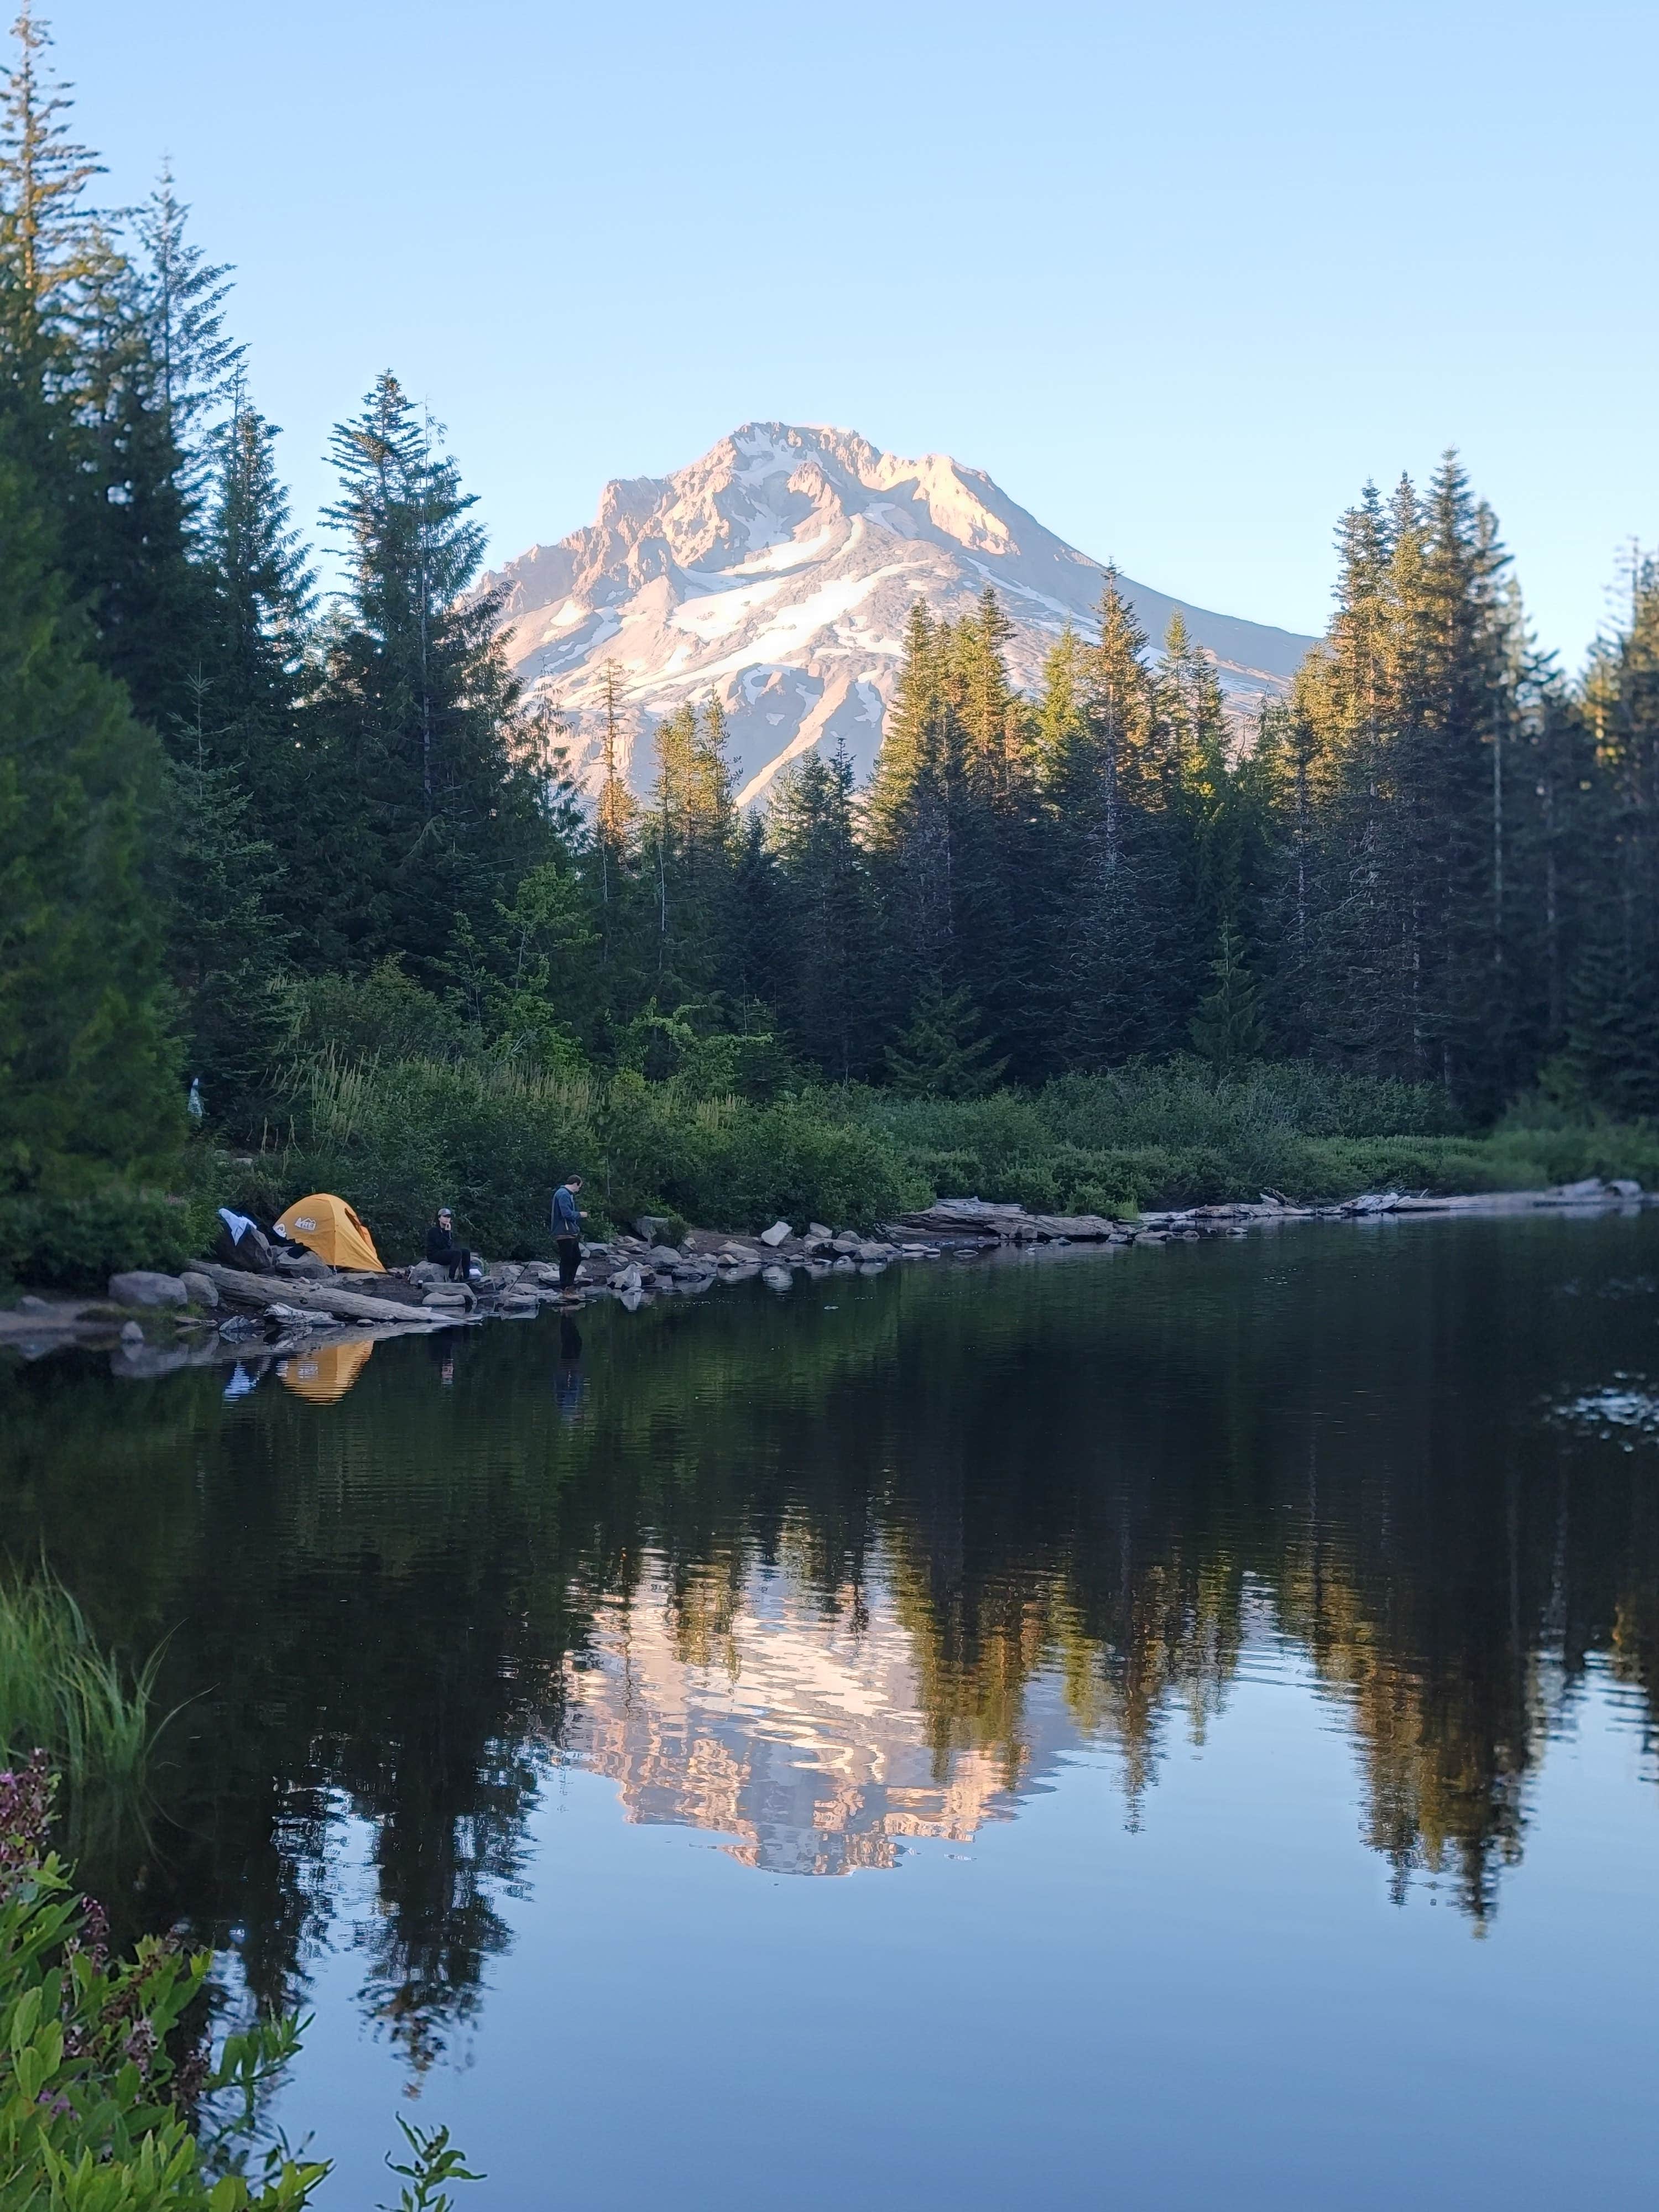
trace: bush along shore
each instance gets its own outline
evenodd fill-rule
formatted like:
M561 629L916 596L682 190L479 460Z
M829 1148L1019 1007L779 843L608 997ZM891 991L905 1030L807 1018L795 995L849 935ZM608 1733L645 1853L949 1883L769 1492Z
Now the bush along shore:
M1034 1213L1020 1205L969 1197L936 1200L870 1234L811 1221L800 1230L781 1218L757 1236L691 1228L667 1217L641 1217L629 1231L584 1242L575 1291L562 1297L556 1267L544 1260L481 1261L478 1276L464 1286L429 1262L378 1273L329 1269L314 1258L280 1262L277 1274L256 1274L205 1261L179 1276L140 1270L111 1278L106 1301L27 1296L0 1318L0 1339L39 1352L66 1340L108 1340L116 1373L136 1378L241 1358L281 1358L329 1343L343 1348L393 1334L502 1319L532 1319L547 1304L565 1310L605 1297L633 1312L658 1297L692 1296L758 1279L775 1292L839 1276L878 1276L896 1262L975 1260L1013 1247L1148 1247L1244 1236L1253 1230L1311 1221L1530 1212L1584 1212L1640 1207L1659 1200L1635 1179L1591 1177L1541 1190L1448 1195L1384 1191L1328 1204L1301 1206L1271 1190L1257 1200L1148 1212L1130 1222L1096 1214Z

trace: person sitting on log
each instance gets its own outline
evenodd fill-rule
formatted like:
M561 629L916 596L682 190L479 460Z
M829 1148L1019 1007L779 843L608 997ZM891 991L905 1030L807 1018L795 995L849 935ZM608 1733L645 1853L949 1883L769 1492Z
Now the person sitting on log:
M450 1280L467 1283L470 1278L473 1256L471 1250L458 1245L454 1238L452 1211L447 1206L440 1208L426 1237L426 1258L428 1262L446 1268Z

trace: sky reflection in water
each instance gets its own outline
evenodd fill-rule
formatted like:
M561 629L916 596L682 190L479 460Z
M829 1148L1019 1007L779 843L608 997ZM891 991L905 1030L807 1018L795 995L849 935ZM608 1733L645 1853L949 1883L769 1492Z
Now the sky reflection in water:
M282 2116L342 2156L337 2203L368 2203L401 2088L451 2124L492 2177L473 2205L1048 2204L1555 2204L1650 2176L1659 2139L1649 2086L1659 1963L1650 1690L1659 1605L1659 1446L1638 1412L1659 1382L1659 1222L1638 1218L1296 1229L1273 1241L904 1272L778 1299L763 1291L379 1346L337 1395L270 1373L226 1401L229 1369L135 1386L84 1360L1 1370L0 1508L17 1556L49 1555L106 1632L139 1649L170 1629L168 1697L194 1699L173 1734L142 1910L222 1945L232 1981L315 2007L318 2024Z

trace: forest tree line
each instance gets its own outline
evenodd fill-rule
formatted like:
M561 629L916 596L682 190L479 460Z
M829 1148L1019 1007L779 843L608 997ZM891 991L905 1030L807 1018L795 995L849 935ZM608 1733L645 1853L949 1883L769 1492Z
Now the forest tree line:
M1634 559L1624 616L1571 677L1534 648L1495 521L1449 455L1425 490L1367 491L1341 522L1335 615L1290 690L1241 730L1179 615L1154 644L1109 571L1097 630L1057 641L1035 698L1011 686L995 594L956 623L914 609L878 767L861 790L843 753L809 754L781 774L764 807L738 811L717 697L631 732L615 670L597 792L572 782L556 714L515 684L481 575L484 535L440 429L386 373L331 439L342 589L320 594L241 349L226 332L228 276L197 247L171 179L121 218L101 213L42 25L24 16L0 114L0 1127L5 1188L75 1190L110 1172L151 1172L177 1150L191 1077L222 1131L256 1142L299 1055L394 1053L678 1078L703 1094L849 1083L947 1098L1185 1054L1222 1071L1276 1058L1436 1086L1472 1126L1540 1084L1565 1109L1628 1116L1659 1111L1659 568ZM631 739L651 765L637 790L623 773Z

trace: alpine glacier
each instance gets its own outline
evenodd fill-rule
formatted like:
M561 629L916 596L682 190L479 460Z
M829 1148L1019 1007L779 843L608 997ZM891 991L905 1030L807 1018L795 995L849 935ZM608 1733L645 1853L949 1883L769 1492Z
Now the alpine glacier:
M990 583L1015 628L1008 654L1012 680L1035 691L1046 652L1066 624L1093 636L1103 567L1048 532L983 473L942 455L901 459L846 430L770 422L748 422L693 464L664 478L616 479L605 487L596 522L549 546L535 546L488 580L501 587L508 656L524 683L557 708L569 727L573 764L591 785L600 752L605 663L617 664L623 765L641 791L653 770L649 727L683 702L717 694L729 714L732 757L742 802L757 799L787 760L843 738L862 780L872 765L899 665L906 615L919 597L936 617L959 617ZM1311 641L1283 630L1208 612L1120 578L1155 647L1177 604L1239 713L1282 690Z

